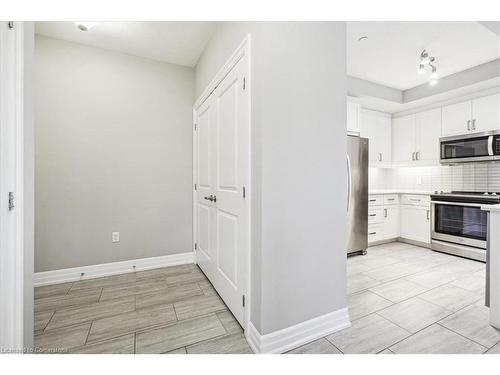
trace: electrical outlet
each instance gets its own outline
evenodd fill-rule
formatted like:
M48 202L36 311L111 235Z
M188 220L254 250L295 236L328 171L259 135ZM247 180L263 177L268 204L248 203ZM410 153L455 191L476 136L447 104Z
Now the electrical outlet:
M115 243L120 242L120 233L118 232L112 232L112 242Z
M416 180L416 184L419 185L423 184L422 183L422 178L421 176L417 176Z

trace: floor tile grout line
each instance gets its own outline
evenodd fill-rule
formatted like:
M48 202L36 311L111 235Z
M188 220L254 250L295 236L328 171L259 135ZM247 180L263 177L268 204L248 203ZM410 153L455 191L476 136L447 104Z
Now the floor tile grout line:
M388 349L392 346L397 344L398 343L409 338L419 331L413 333L410 331L387 318L380 315L376 312L373 312L363 317L365 318L371 315L376 315L383 319L384 319L401 329L408 333L408 336L407 336L396 342L391 344L377 352L377 354L384 350ZM334 345L333 342L330 341L326 335L325 337L328 341ZM344 352L341 353L345 354ZM337 349L341 350L338 348L337 348Z
M71 284L69 288L65 294L63 295L69 295L69 294L75 283L76 282L71 282Z
M93 344L98 342L102 342L111 340L120 337L132 334L133 333L141 333L153 331L157 329L161 329L175 324L179 322L177 320L173 321L159 323L133 329L133 330L122 332L115 336L111 336L107 337L108 336L101 337L100 339L90 342Z
M414 334L406 328L403 327L397 323L394 322L388 318L385 317L379 314L377 312L372 313L378 316L383 319L384 319L398 327L402 329L411 335ZM381 311L380 309L379 312Z
M52 319L56 312L56 310L54 310L47 323L43 328L42 330L42 334L46 333L45 332L45 330L50 323Z
M76 347L75 347L72 349L78 348L82 348L90 346L102 344L107 343L114 340L126 337L127 336L134 334L136 332L128 332L126 333L117 335L110 338L100 339L93 341L88 342L88 341L83 345Z
M368 288L351 294L349 295L353 295L359 293L368 291L373 293L380 297L393 303L394 304L396 304L404 302L412 298L414 298L418 297L423 294L434 290L441 287L448 285L452 285L452 283L457 280L455 278L454 280L437 286L431 288L425 291L402 300L397 302L394 302L385 297L382 296L373 291ZM435 306L451 311L451 310L447 309L444 307L436 304L430 301L423 299L424 301L432 304ZM461 288L459 289L461 289L471 293L474 293ZM401 279L395 279L397 280L392 280L388 282L399 280ZM424 287L426 287L422 285L417 283L419 285ZM390 307L392 306L388 306L383 309ZM379 284L376 286L378 286L383 284ZM475 304L478 301L474 301ZM377 310L375 311L379 311L381 310ZM355 319L356 320L360 318Z
M397 264L407 264L411 262L407 259L406 260L402 259L401 258L398 262L389 264L372 267L371 267L364 265L365 266L372 269L366 271L358 272L364 274L369 277L371 277L372 276L366 275L366 272L368 272L384 267L393 266ZM402 277L405 277L412 275L422 274L428 271L441 266L449 262L445 262L441 263L435 264L428 268L426 268ZM452 263L457 263L466 258L458 258L452 260ZM419 258L423 258L424 256L420 257L416 259L419 260ZM430 252L434 252L430 249L429 250ZM474 272L476 272L480 271L478 268L478 270ZM397 279L402 278L400 277L395 278ZM477 262L478 264L481 262Z
M206 342L220 339L230 335L226 334L223 334L208 338L209 339L203 339L199 341L193 342L188 345L185 345L168 351L163 353L166 353L170 351L177 350L183 347L186 348L186 353L189 354L187 349L190 347Z
M404 328L393 322L393 321L378 314L383 309L377 310L371 313L364 316L365 317L372 314L376 314L387 320L392 323L401 328L410 334L406 337L400 340L393 343L380 351L388 350L393 351L389 348L399 343L410 338L418 333L423 330L433 325L433 324L437 324L441 326L440 322L445 319L452 315L457 313L477 303L481 299L478 299L473 302L455 311L452 311L441 306L435 304L429 301L424 300L424 301L432 304L446 311L451 313L442 318L413 333L410 332ZM435 289L443 286L451 284L456 281L460 277L456 277L447 283L431 288L423 292L412 297L407 298L406 300L418 297L419 295ZM373 293L382 298L386 299L388 298L383 297L372 291L367 288L363 290L351 294L355 294L363 292L369 291ZM386 281L388 282L399 280L411 275L407 275L391 280ZM465 336L462 336L470 341L476 342ZM436 265L430 268L431 269L437 267L441 265ZM351 321L354 321L363 318L361 317ZM426 270L421 272L424 273L430 269ZM486 348L484 345L477 343L478 344ZM331 342L326 336L325 338L330 342ZM389 308L395 304L392 305L385 308ZM385 284L383 281L380 285ZM487 348L486 351L490 349L492 348ZM482 270L478 270L477 273ZM424 285L418 284L424 287ZM369 277L371 276L365 275Z
M55 328L50 332L61 331L74 327L83 325L91 321L84 346L87 345L91 345L116 339L122 336L130 334L130 332L114 336L96 340L92 342L88 342L95 319L82 322L78 322L65 326ZM227 308L224 304L224 308L218 309L217 310L180 320L181 321L185 321L197 319L212 314L216 316L220 324L224 329L224 334L219 336L224 336L229 334L216 314L219 312L227 311ZM49 325L57 311L64 310L77 310L82 307L76 305L54 310L46 325ZM102 302L101 300L105 286L100 287L100 292L98 300L96 303ZM163 325L144 327L144 330L153 330L162 326ZM168 323L167 326L178 322L177 312L174 310L176 320ZM203 291L202 290L197 281L194 281L198 290ZM172 286L186 285L185 281L178 284L172 284ZM134 335L134 353L136 349L135 346L136 332L132 332ZM134 308L136 308L136 296L133 294L134 300ZM112 317L117 315L111 314L100 318ZM170 305L174 306L172 302L164 306ZM185 298L181 298L178 302L183 300ZM125 299L131 296L124 296ZM126 280L125 283L130 284ZM69 290L71 290L71 286Z
M445 326L440 322L442 321L435 322L441 327L458 335L481 346L485 348L486 350L490 349L488 347L480 343L469 337L468 337L461 333L457 332L450 328Z
M174 309L176 316L176 320L165 323L156 324L151 326L143 327L135 332L144 332L166 327L177 323L200 318L206 317L211 315L215 315L220 312L229 311L226 305L223 308L197 315L188 318L182 319L178 319L176 311L173 303L163 305L153 306L153 308L162 309L166 308L170 305L172 305ZM126 312L121 312L117 314L107 315L99 318L89 319L89 320L55 328L50 331L68 329L73 327L85 324L97 320L110 318L117 317L121 315L130 313L134 311L134 310ZM127 332L119 335L102 339L95 341L106 341L112 338L122 336L133 332Z
M87 345L87 344L90 334L93 324L94 321L92 320L90 324L89 330L87 334L86 340L85 341L84 346Z
M97 301L98 303L101 302L102 294L103 296L104 287L102 287L101 290L99 297Z
M424 327L413 333L409 336L392 344L388 347L386 348L389 349L393 346L396 345L401 342L410 338L411 337L435 324L439 324L439 322L460 311L466 308L467 307L472 306L472 304L470 305L468 305L455 312L453 312L442 318ZM397 325L397 324L391 321L390 319L386 318L388 320ZM449 311L451 310L446 310Z
M345 354L342 350L333 343L328 337L329 336L331 335L329 335L327 336L325 336L324 339L326 339L328 343L329 343L333 346L338 350L339 350L341 354Z

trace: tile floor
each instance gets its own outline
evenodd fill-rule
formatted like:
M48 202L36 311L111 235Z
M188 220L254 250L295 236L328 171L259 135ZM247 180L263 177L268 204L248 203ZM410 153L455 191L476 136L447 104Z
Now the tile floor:
M500 353L500 332L488 325L488 310L484 305L485 264L406 244L396 242L370 248L367 255L347 258L348 306L353 326L288 352L297 354L384 353ZM35 346L42 352L72 353L252 353L240 327L203 274L194 264L35 288Z
M370 248L366 256L349 257L347 262L348 284L348 306L352 323L351 327L294 350L295 353L378 353L382 354L439 353L500 353L500 331L495 329L488 324L488 310L484 305L485 279L485 264L474 261L439 253L421 247L396 242Z
M198 267L193 264L173 267L41 287L35 288L35 346L39 352L48 353L189 353L251 353L241 328Z

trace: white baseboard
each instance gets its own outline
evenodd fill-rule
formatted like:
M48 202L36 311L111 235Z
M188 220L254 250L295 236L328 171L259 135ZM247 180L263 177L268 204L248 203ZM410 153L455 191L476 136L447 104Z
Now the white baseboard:
M255 353L283 353L345 328L347 328L351 325L347 308L344 308L312 319L284 329L263 335L260 334L250 321L248 325L247 340L250 346Z
M34 286L40 286L95 278L100 277L158 268L193 263L194 261L194 253L190 252L177 254L117 262L70 268L34 273Z

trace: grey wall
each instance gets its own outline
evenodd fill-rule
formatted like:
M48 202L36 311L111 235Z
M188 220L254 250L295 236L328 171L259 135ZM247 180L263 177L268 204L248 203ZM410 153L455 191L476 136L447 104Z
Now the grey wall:
M346 109L345 22L308 23L304 22L254 22L248 23L221 23L196 67L196 91L199 95L248 32L252 38L252 259L251 321L261 334L266 334L346 307L346 132L345 123Z
M36 203L35 271L43 271L179 253L191 251L192 223L192 105L194 101L194 70L192 69L43 37L36 35L35 52ZM121 243L111 243L112 231L120 231Z

